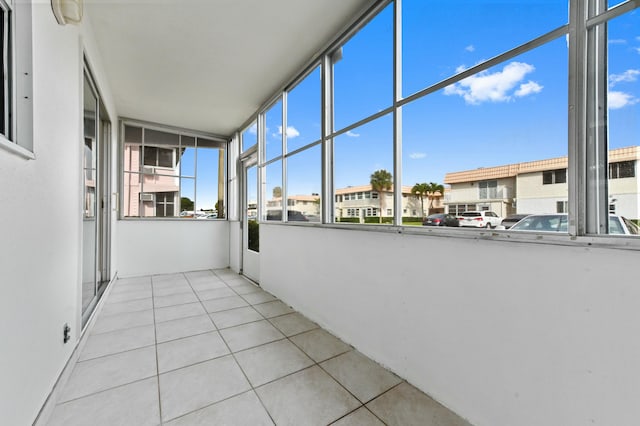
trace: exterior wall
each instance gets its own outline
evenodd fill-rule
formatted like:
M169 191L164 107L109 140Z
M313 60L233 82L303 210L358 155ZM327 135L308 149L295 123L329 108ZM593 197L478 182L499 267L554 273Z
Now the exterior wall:
M517 213L528 214L534 214L557 213L557 202L568 200L568 183L542 185L543 179L542 172L535 172L518 175L517 180L517 187L518 191L516 195L517 199L516 203L517 207Z
M168 273L228 267L230 258L229 241L230 230L228 221L216 220L207 221L193 220L124 220L119 222L118 260L120 277Z
M475 186L473 182L466 182L464 183L452 184L450 189L447 194L447 203L458 203L477 202L479 196L477 184Z
M156 169L155 174L146 174L142 175L135 173L126 173L124 178L123 187L123 208L124 216L131 217L151 217L156 216L156 210L155 201L147 201L140 203L140 199L141 187L145 193L170 192L175 192L174 203L175 209L173 214L177 216L180 212L180 201L178 198L179 184L179 164L174 168L159 168L151 167L152 170ZM124 149L124 153L123 170L127 170L139 172L141 161L141 146L137 144L126 143Z
M25 425L32 424L74 349L81 332L81 267L83 211L82 180L82 100L83 66L82 51L84 47L110 117L116 116L88 20L80 26L58 26L48 2L34 2L32 16L33 42L33 141L35 160L27 160L2 150L0 154L0 222L3 228L0 249L0 323L4 325L0 333L2 344L0 370L0 425ZM71 342L63 344L63 326L66 322L71 328ZM114 258L113 273L118 269Z
M568 202L568 183L550 184L543 184L543 172L567 168L566 157L474 170L450 173L445 180L449 182L450 188L445 195L446 204L477 204L478 208L487 207L500 215L500 208L507 213L526 213L537 214L558 212L557 202ZM615 213L632 219L638 219L640 212L640 185L638 169L640 150L638 146L610 150L610 163L629 161L635 161L635 177L609 179L609 203L615 205ZM478 179L489 180L496 179L498 187L497 191L499 200L479 200ZM496 174L515 176L516 177L495 178Z
M615 214L621 215L631 219L640 219L640 180L636 173L636 177L632 178L609 179L609 195L610 203L615 205Z
M446 204L476 204L478 210L487 209L503 217L513 213L513 198L516 192L516 178L509 177L500 179L488 179L497 181L496 198L486 199L480 199L480 190L477 182L467 182L451 184L451 188L445 193ZM448 208L446 212L451 212Z
M637 274L637 251L627 250L498 241L353 230L267 225L261 226L261 285L297 310L412 383L477 426L519 426L595 424L629 426L638 424L640 392L640 345L637 338L639 288L631 278ZM301 241L305 241L306 250L287 250ZM425 276L425 254L434 267ZM544 275L527 272L544 264ZM472 274L457 272L461 266Z
M287 198L288 210L291 210L300 212L306 216L318 217L320 214L320 203L315 200L319 200L320 196L305 196L307 195L297 196L296 195ZM276 198L267 200L266 210L278 210L282 208L282 198Z
M543 173L541 172L521 174L517 176L517 196L518 200L528 198L567 198L568 190L568 183L548 184L543 184Z

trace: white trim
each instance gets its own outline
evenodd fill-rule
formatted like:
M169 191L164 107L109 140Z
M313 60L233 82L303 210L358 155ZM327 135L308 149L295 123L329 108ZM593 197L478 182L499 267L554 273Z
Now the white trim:
M32 160L36 159L35 153L21 146L16 143L9 140L3 135L0 135L0 147L8 152L16 155L25 159Z

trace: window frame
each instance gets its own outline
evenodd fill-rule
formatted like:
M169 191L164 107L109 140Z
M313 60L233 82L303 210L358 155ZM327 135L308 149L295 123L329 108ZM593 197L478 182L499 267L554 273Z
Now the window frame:
M627 0L612 8L602 7L604 0L569 0L568 22L450 77L403 97L401 85L402 67L402 0L379 0L362 10L359 17L355 19L311 61L306 70L311 70L321 63L322 95L321 121L323 154L322 163L323 189L322 226L398 232L427 233L423 230L402 226L402 149L402 110L404 106L482 72L558 40L567 39L568 84L567 103L567 133L566 138L568 165L559 179L554 172L553 182L567 184L567 207L569 220L566 234L551 237L544 235L535 242L580 244L584 242L591 244L596 241L604 245L618 245L620 240L597 231L608 224L608 210L607 187L607 147L606 126L594 126L606 118L606 108L602 109L602 101L606 94L606 60L606 37L593 31L596 27L626 13L640 10L637 0ZM392 226L368 227L357 224L342 224L334 220L339 208L345 210L346 206L338 204L352 199L350 195L337 193L334 182L334 139L389 114L393 116L393 182L395 190L392 194L394 218ZM342 47L385 8L392 3L394 7L394 99L392 105L338 129L334 128L333 80L332 67L342 54ZM273 101L283 96L285 105L283 115L286 124L286 87L294 87L300 76L275 94L256 112L257 116L264 114ZM477 230L454 230L443 228L428 231L448 235L477 237ZM532 238L500 230L488 237L497 239L506 238L513 241L527 241ZM445 197L445 209L467 210L473 205L465 201L449 203ZM489 209L478 202L474 209ZM371 192L371 199L376 199L378 194ZM286 163L282 179L286 181ZM631 245L636 248L635 240Z
M636 169L637 160L626 160L624 161L613 162L609 163L609 180L614 179L635 178L637 174ZM627 173L630 171L632 173Z
M33 137L33 89L32 70L33 66L32 51L32 1L0 0L0 8L3 12L2 54L3 78L3 96L4 122L0 131L0 149L23 158L35 160Z
M195 184L198 178L197 164L194 164L194 176L183 174L182 170L178 168L177 175L170 175L163 172L177 168L176 150L181 146L168 145L160 146L156 143L150 142L148 146L144 142L145 129L175 134L180 142L183 137L194 138L194 148L199 148L196 140L201 139L213 142L215 146L207 146L202 148L222 149L224 153L224 167L223 214L218 213L214 220L228 220L228 214L229 186L227 182L229 153L229 140L224 137L218 135L134 119L122 117L119 121L119 186L120 190L119 199L119 220L159 220L163 221L170 220L185 220L186 218L180 216L180 207L178 203L183 195L181 182L185 179L193 180ZM173 202L175 216L125 216L125 175L136 175L141 178L150 174L145 171L145 167L154 168L153 176L170 176L179 180L177 195ZM173 150L173 168L159 166L145 165L144 151L147 147ZM140 169L125 170L125 144L136 144L140 149L140 163L136 166ZM125 142L125 130L127 126L141 129L140 142ZM151 192L145 191L142 184L140 195L149 193L156 194L163 194L172 191L163 191ZM157 198L154 194L153 204L155 213L158 203ZM196 206L197 190L194 185L194 209ZM195 214L188 219L195 219ZM203 220L197 222L210 222Z

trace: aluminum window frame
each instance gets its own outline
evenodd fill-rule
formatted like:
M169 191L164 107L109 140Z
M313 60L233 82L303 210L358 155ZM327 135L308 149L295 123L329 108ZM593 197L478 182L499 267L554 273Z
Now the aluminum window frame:
M5 93L3 97L4 109L4 128L0 130L0 149L23 158L31 160L35 159L33 136L33 86L32 71L33 67L32 18L32 1L0 0L0 7L4 12L4 20L2 40L3 70L3 82Z
M513 48L407 96L402 96L402 0L379 0L367 8L313 59L308 66L269 100L268 105L281 96L286 100L286 91L294 86L319 63L321 67L321 140L310 145L322 143L322 219L320 224L304 224L304 226L327 226L334 228L415 233L472 238L491 238L518 241L531 241L531 236L521 236L509 231L478 232L474 230L440 229L421 230L402 226L402 193L396 189L401 187L402 165L402 110L403 106L565 36L568 43L567 157L568 213L568 233L560 236L537 236L536 242L555 244L578 244L582 243L640 248L640 241L621 240L618 236L613 237L599 231L607 228L609 203L607 191L608 171L607 159L606 116L598 107L606 104L606 31L598 31L597 27L619 16L640 8L640 0L629 0L608 9L605 0L569 0L568 22ZM335 208L339 194L335 193L333 173L334 169L334 156L333 145L335 138L391 113L393 117L394 210L393 226L374 226L354 224L334 224ZM393 35L393 105L339 129L334 129L333 66L336 55L340 55L342 46L390 4L394 2ZM284 165L287 157L303 150L306 146L289 153L283 150ZM597 122L597 133L590 132L589 125ZM286 165L283 166L283 182L286 182ZM258 110L258 116L269 108L265 107ZM282 118L286 120L286 107Z
M119 194L118 201L119 205L118 212L118 220L134 221L138 220L149 221L156 220L163 221L186 220L179 216L180 207L178 203L176 212L178 216L169 217L149 216L124 216L125 178L126 173L144 176L143 167L143 151L141 150L141 162L139 171L125 171L125 161L124 157L125 151L125 126L137 127L141 128L142 132L140 147L144 149L145 143L145 130L152 130L176 134L178 138L178 146L166 145L174 150L181 147L183 137L190 137L195 138L194 148L198 148L197 139L204 139L210 140L218 144L215 148L224 150L224 216L216 218L215 221L228 220L228 213L229 185L228 181L229 173L228 161L229 157L229 139L216 134L188 129L125 117L119 117L118 180ZM178 202L182 195L182 178L187 177L191 179L191 176L182 175L180 169L177 176L172 176L178 178ZM194 159L194 209L197 189L197 161ZM144 185L141 181L141 194L144 193ZM156 173L160 176L170 176L163 173ZM148 146L157 147L156 143ZM160 166L160 169L170 170ZM153 203L155 208L156 200L154 199ZM176 163L177 159L173 158Z

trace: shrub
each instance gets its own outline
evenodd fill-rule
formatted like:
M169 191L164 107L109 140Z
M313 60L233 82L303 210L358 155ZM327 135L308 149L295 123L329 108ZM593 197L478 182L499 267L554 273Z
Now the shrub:
M402 220L403 223L412 223L416 222L421 223L423 219L420 217L410 216L412 217L403 217Z
M341 218L336 218L336 222L345 223L359 223L360 221L358 217L343 217Z
M248 249L254 251L259 252L259 223L253 219L248 222Z
M380 222L380 217L378 216L366 216L364 222L368 224L373 223L393 224L393 217L384 217L382 218L382 222Z

